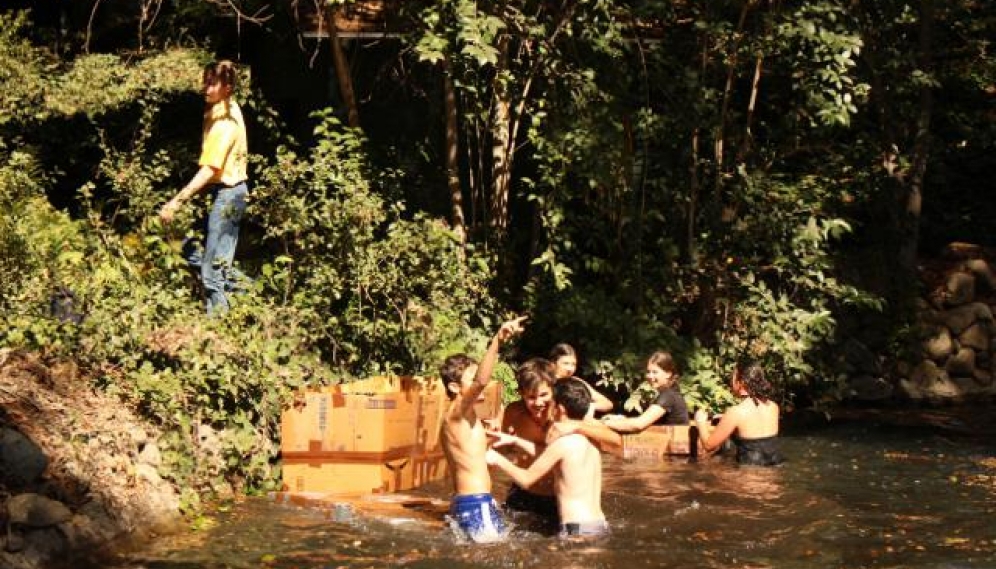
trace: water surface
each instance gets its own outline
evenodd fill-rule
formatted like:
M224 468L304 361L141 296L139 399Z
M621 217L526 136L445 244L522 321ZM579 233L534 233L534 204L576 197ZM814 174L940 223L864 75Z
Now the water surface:
M328 569L343 567L416 567L455 569L467 567L560 567L833 568L996 568L996 445L984 439L956 437L922 429L843 425L782 436L782 449L790 461L778 468L740 467L726 458L695 463L636 461L605 457L603 508L614 530L608 538L575 542L519 529L506 544L460 545L451 534L413 518L355 518L336 523L326 512L275 503L262 498L246 500L216 515L214 527L158 540L105 565L117 569L219 569L223 568ZM413 493L445 499L446 485L436 483ZM496 495L503 495L508 478L496 478Z

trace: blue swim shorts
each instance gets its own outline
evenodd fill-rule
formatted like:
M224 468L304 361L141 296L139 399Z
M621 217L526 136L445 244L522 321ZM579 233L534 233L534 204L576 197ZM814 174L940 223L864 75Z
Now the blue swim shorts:
M500 541L506 538L508 534L508 529L503 516L491 494L485 493L481 494L457 495L451 500L449 518L457 530L474 542L481 543Z

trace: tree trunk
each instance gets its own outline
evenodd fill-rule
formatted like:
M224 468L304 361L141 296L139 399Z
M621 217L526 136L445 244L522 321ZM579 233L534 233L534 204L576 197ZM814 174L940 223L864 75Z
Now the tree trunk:
M918 246L923 187L926 174L930 148L930 132L933 102L933 88L929 81L920 86L917 121L912 161L904 198L902 224L902 240L899 253L900 268L908 275L915 275ZM933 0L921 0L918 65L921 71L928 77L932 77L934 72L932 55L934 8Z
M338 37L335 21L335 10L329 9L328 14L329 37L337 80L342 98L347 107L348 115L348 125L352 128L360 128L359 114L350 73L349 63Z
M511 141L510 95L501 78L502 73L507 67L507 40L502 40L500 47L500 59L497 68L491 120L492 140L492 190L490 204L490 224L500 241L504 235L509 222L509 214L508 210L513 147Z
M453 229L459 237L462 243L466 243L466 231L463 204L462 188L460 183L458 153L459 149L458 130L458 115L456 95L448 69L444 68L444 89L446 120L445 134L447 183L450 195L452 215L451 224Z

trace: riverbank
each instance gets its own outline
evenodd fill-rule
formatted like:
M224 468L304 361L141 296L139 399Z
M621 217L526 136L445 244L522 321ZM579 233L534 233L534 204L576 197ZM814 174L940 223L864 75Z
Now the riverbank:
M72 361L47 366L33 354L0 349L0 496L4 530L0 536L0 567L7 569L33 569L73 565L76 553L98 550L125 539L143 539L158 533L177 530L181 521L179 492L157 472L161 459L155 427L140 420L115 398L93 391L81 377Z

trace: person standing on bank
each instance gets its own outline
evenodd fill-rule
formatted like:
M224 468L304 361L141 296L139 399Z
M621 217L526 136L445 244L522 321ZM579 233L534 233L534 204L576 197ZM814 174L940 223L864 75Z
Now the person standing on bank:
M159 215L164 223L170 223L181 205L206 189L211 193L214 202L206 221L206 234L202 251L185 251L188 262L199 270L206 297L207 314L226 311L229 305L226 291L235 290L237 276L232 266L238 238L240 222L246 208L248 157L246 129L240 106L231 98L237 83L237 69L232 61L222 60L205 66L203 74L203 92L206 105L203 124L203 135L198 171L182 190L161 208Z

